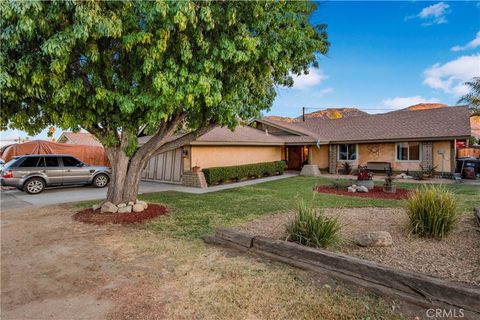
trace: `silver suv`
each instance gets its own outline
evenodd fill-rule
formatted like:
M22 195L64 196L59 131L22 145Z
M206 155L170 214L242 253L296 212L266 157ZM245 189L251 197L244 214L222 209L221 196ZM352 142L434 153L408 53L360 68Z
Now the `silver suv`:
M86 184L101 188L106 187L110 179L111 168L103 166L89 166L71 155L57 154L38 154L36 155L27 155L15 157L6 164L0 171L0 185L5 186L11 186L31 194L37 194L43 191L45 187L64 185L71 185Z

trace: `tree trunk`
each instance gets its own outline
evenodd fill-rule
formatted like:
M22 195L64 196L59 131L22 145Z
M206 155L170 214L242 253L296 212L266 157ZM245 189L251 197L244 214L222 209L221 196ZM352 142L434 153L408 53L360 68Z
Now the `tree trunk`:
M128 144L127 132L123 132L119 137L118 145L105 148L107 156L110 162L112 170L111 179L108 188L107 197L106 201L111 202L116 205L136 200L139 189L141 174L147 163L154 154L164 152L178 148L188 143L197 137L211 130L215 125L212 123L205 126L197 131L188 133L173 141L167 142L167 140L173 133L183 117L179 117L159 130L149 141L139 148L136 151L132 156L128 156L124 151ZM97 132L98 134L97 138L101 137L101 133Z
M141 177L141 173L145 165L146 161L132 161L134 157L132 158L128 157L124 152L121 147L116 147L114 148L107 148L107 155L111 164L112 171L111 178L108 188L107 197L106 201L109 201L116 205L123 203L127 203L131 201L135 201L138 193L140 179Z

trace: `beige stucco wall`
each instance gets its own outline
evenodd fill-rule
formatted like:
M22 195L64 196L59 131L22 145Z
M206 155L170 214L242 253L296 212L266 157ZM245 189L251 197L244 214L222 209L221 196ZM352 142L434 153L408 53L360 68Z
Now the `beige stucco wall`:
M358 144L358 156L356 161L350 161L354 169L359 165L365 165L369 162L390 162L395 171L404 171L408 170L413 171L418 171L420 170L419 166L422 161L396 161L396 143L376 143L372 144ZM438 171L442 171L442 156L437 153L438 149L445 149L444 172L448 172L452 170L451 155L452 150L450 141L437 141L433 143L433 164L439 166L435 169ZM337 168L341 169L343 161L337 161ZM328 152L323 157L328 159Z
M328 145L322 145L319 150L316 146L312 146L310 150L312 153L312 164L318 165L317 166L321 169L323 169L328 168L329 164L328 163Z
M229 166L274 161L282 160L282 146L191 146L191 165L203 168Z
M433 165L437 167L435 171L442 172L442 161L443 163L443 172L448 172L452 171L452 166L453 164L451 160L452 159L453 145L450 141L439 141L437 142L433 142ZM442 155L438 154L438 151L444 149L444 155L442 159Z

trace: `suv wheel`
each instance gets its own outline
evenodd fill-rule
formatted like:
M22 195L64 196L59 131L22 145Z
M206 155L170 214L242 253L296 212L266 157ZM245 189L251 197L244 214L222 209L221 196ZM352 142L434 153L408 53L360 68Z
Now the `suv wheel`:
M93 185L98 188L101 188L106 187L109 182L109 179L107 175L103 174L99 174L94 178L93 183Z
M44 190L45 186L45 183L43 179L39 178L32 178L28 180L27 180L24 186L24 191L25 191L30 194L36 194L40 193Z

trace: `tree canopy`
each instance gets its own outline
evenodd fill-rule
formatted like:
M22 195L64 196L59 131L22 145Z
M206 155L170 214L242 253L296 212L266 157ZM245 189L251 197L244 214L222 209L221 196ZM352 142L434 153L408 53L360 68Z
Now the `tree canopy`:
M274 85L292 85L291 75L306 71L315 60L315 54L327 52L328 44L323 25L311 26L308 21L315 4L308 2L229 2L225 3L182 1L137 1L37 2L31 1L7 2L1 1L1 69L0 82L2 109L2 130L8 126L24 130L32 134L52 124L67 129L83 128L93 131L100 130L102 142L107 145L115 143L115 130L127 130L134 135L143 125L147 132L155 132L162 122L176 115L185 114L189 126L195 128L210 120L222 125L234 126L238 118L249 118L270 107L275 95Z
M292 75L302 74L316 64L317 55L326 53L329 45L324 25L311 25L308 20L316 5L308 1L289 2L285 1L259 2L159 1L0 1L1 21L0 73L1 109L1 129L12 128L24 130L32 134L52 125L71 130L85 129L96 136L106 148L113 172L107 198L113 201L132 200L137 190L141 170L152 155L162 150L170 137L180 128L191 133L198 133L215 125L234 127L239 120L253 118L270 107L275 97L275 86L289 86L293 84ZM138 147L138 136L150 133L154 137L142 146Z

